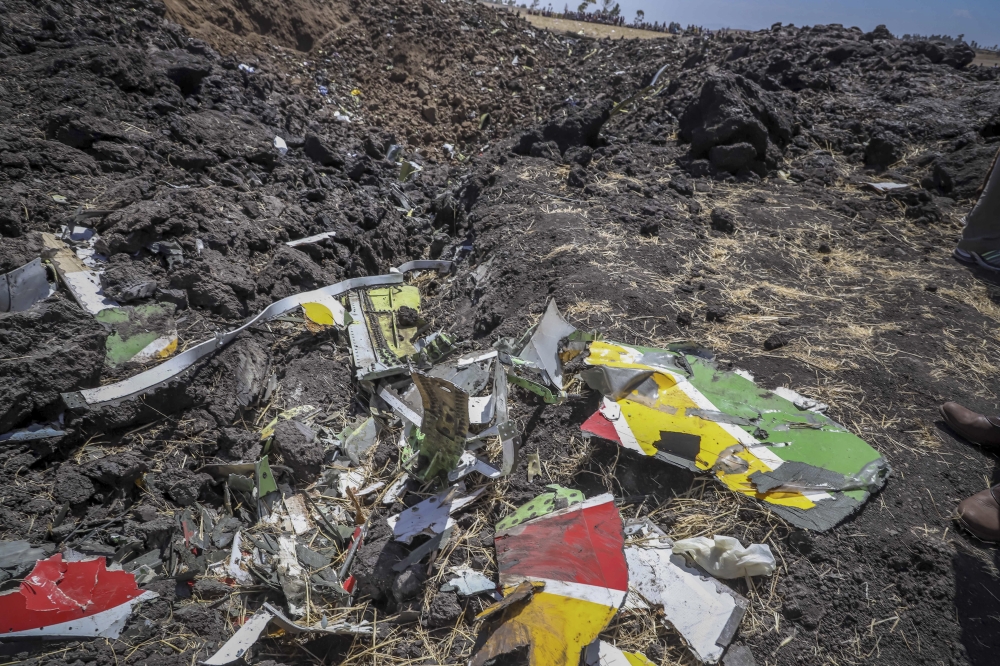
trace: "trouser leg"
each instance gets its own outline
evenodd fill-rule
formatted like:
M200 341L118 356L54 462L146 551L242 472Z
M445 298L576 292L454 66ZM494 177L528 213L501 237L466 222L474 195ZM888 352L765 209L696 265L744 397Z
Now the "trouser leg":
M967 217L961 240L958 244L959 249L980 254L992 250L1000 250L1000 169L997 169L997 158L995 158L987 177L986 184L977 202Z

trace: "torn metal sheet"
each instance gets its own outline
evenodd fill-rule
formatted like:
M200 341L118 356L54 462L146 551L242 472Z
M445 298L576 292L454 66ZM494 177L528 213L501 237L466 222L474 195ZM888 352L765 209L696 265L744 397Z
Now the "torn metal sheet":
M113 571L107 570L104 557L71 562L65 561L60 553L39 561L17 589L0 595L0 638L55 638L80 639L101 637L111 639L118 638L135 605L139 602L157 597L156 592L139 590L133 574L121 570Z
M92 314L96 314L105 309L120 306L117 302L105 296L100 281L99 273L92 270L61 240L51 233L43 233L42 237L46 250L46 255L62 281L80 307Z
M362 460L375 445L378 431L375 419L373 417L369 417L359 425L359 426L348 433L342 447L344 452L355 465L360 465Z
M555 300L551 300L548 305L544 314L527 345L517 355L526 361L533 362L544 372L550 384L561 391L563 387L562 363L559 357L559 347L561 340L576 332L576 328L566 322L558 310Z
M299 617L305 614L305 605L307 598L308 577L305 571L299 563L296 551L296 542L293 536L283 535L278 538L278 555L276 569L278 577L290 614Z
M239 530L234 533L227 569L228 574L241 585L249 585L252 581L251 576L240 566L243 560L242 545L242 534Z
M420 427L422 420L422 414L415 409L396 394L388 384L382 383L378 390L378 394L390 407L400 417L414 426Z
M408 554L406 558L395 564L392 568L397 573L405 571L409 567L419 562L425 557L433 551L441 549L445 547L450 539L454 528L450 526L443 531L418 546Z
M254 615L250 617L230 639L211 657L199 663L205 666L227 666L242 659L264 631L272 623L288 634L341 635L370 636L372 632L371 625L366 621L356 624L341 622L318 626L306 627L290 620L271 604L265 603Z
M759 575L770 576L774 571L776 563L769 546L765 544L753 544L744 548L739 540L732 537L717 535L710 539L704 536L676 541L672 549L673 553L686 556L715 577L726 579L732 579Z
M726 653L723 658L723 666L758 666L750 649L744 645L733 645Z
M326 239L335 237L336 232L330 231L307 237L286 242L285 245L291 247L297 247L303 245L314 244Z
M647 607L662 607L664 622L679 632L696 658L705 663L716 663L732 640L745 613L748 603L746 599L734 592L715 578L704 576L702 572L686 563L683 557L672 553L669 539L655 538L641 541L625 548L625 555L629 569L629 586Z
M618 442L624 447L695 471L710 472L729 489L766 502L772 510L799 527L826 531L860 508L872 491L884 484L885 474L872 474L872 483L856 489L835 490L836 486L792 490L790 486L783 487L766 476L790 461L804 464L855 479L869 464L883 470L880 453L852 433L816 410L826 406L780 390L772 391L760 388L741 373L719 370L711 360L679 350L661 350L593 340L590 344L586 365L654 372L617 401L607 396L598 413L588 419L582 429L587 433ZM761 488L752 479L761 479Z
M420 430L418 437L420 454L426 461L421 477L427 479L440 475L446 475L456 467L465 449L465 443L469 427L469 397L467 393L458 389L451 382L414 372L411 377L421 397L423 408Z
M500 624L489 628L488 636L472 659L473 666L481 666L526 645L529 649L529 662L534 666L577 666L585 649L607 625L624 601L628 590L628 570L624 555L624 538L621 519L611 495L605 494L503 529L498 525L495 541L501 586L510 594L525 584L543 584L517 612L504 613Z
M291 296L273 303L241 326L192 347L163 364L120 382L86 390L62 394L63 402L72 409L90 409L118 403L123 400L134 398L167 382L202 358L228 344L246 329L260 322L264 322L279 316L294 308L315 300L316 294L338 296L351 290L380 285L401 284L403 273L410 269L409 265L418 264L412 270L426 268L421 262L410 262L398 268L398 272L389 275L354 278L317 290ZM450 266L450 262L425 262L436 265L444 263Z
M453 570L451 575L446 578L446 582L441 586L440 591L455 591L460 596L474 596L485 593L495 593L498 587L496 583L483 574L468 567L458 567Z
M423 535L434 536L455 525L451 515L474 501L485 492L485 488L481 488L469 494L465 494L464 486L460 484L419 503L400 513L387 518L387 523L392 530L394 540L409 544L416 536Z
M0 276L0 312L18 312L30 309L34 304L50 295L51 289L47 277L47 272L40 260L37 258L27 264Z
M785 387L779 387L773 391L774 394L791 402L800 410L807 410L819 413L823 413L827 411L829 407L827 404L808 398L789 388Z
M28 427L0 434L0 443L9 442L18 442L50 438L53 437L60 437L66 434L62 427L61 423L56 422L48 424L33 424Z
M584 657L584 666L654 666L656 665L640 653L634 653L624 652L604 641L596 641L587 647Z

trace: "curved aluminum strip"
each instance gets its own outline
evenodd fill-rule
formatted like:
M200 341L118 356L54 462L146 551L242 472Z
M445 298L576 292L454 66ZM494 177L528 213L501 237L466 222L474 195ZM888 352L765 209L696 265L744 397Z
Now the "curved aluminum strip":
M274 303L238 328L205 341L191 348L160 365L121 382L100 387L62 394L63 401L71 409L99 407L135 397L169 380L186 369L205 356L228 344L247 328L259 322L273 319L294 308L308 302L317 295L338 296L353 289L396 284L403 282L402 272L388 275L353 278L320 289L291 296Z

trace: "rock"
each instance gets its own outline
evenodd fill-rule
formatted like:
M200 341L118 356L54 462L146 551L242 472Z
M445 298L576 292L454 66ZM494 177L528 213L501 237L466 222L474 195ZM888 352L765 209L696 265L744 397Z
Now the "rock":
M222 582L213 579L199 578L195 583L192 590L195 596L201 599L210 600L220 599L229 595L234 590L230 586Z
M710 156L712 149L718 146L731 146L747 144L753 147L755 154L742 164L761 175L776 167L786 144L792 139L792 120L777 100L755 83L739 75L727 73L717 73L704 83L697 99L690 103L679 120L679 134L682 140L690 143L690 160L699 160ZM741 147L733 152L717 152L717 161L744 160L746 148Z
M571 187L580 188L584 187L587 183L587 172L583 167L575 163L571 168L567 178L567 185Z
M415 597L421 591L425 578L423 571L426 567L418 564L409 567L395 579L392 585L392 594L398 604Z
M188 309L188 295L186 291L182 289L156 289L155 299L159 302L171 303L175 305L177 310Z
M736 143L738 144L714 146L709 152L709 159L713 167L720 171L735 173L744 168L749 168L757 155L757 149L749 143Z
M561 161L561 155L559 147L555 141L540 141L531 145L529 151L530 157L535 157L548 159L557 162Z
M577 164L582 167L586 167L591 163L593 156L593 149L589 146L574 146L567 149L563 159L572 164Z
M437 107L432 105L428 105L423 107L421 111L421 116L429 123L434 125L437 121Z
M212 63L205 58L179 49L156 52L155 60L157 65L164 71L167 77L179 87L182 95L186 97L198 91L204 78L212 72Z
M652 220L653 221L643 222L640 228L640 233L645 236L655 236L659 234L660 225L658 221Z
M157 281L143 268L134 262L127 263L112 263L100 275L100 281L106 295L120 303L127 303L153 296L157 289Z
M309 133L305 135L303 147L306 156L315 162L323 166L330 166L341 168L345 165L343 158L326 145L317 135Z
M706 322L715 322L720 323L725 321L729 314L728 308L720 305L709 305L706 311Z
M771 335L763 342L763 348L768 351L772 351L783 347L790 343L787 335L779 332Z
M603 124L610 118L610 112L614 105L611 100L602 100L570 113L567 117L549 122L542 127L542 135L543 139L556 142L561 152L566 152L570 147L583 146L594 147Z
M676 322L678 326L684 327L688 326L693 323L693 319L689 313L683 312L679 312L676 317Z
M717 231L729 234L733 233L737 230L736 218L733 212L726 209L717 207L711 211L711 228Z
M284 464L291 468L296 479L301 482L306 483L313 481L320 473L324 457L323 445L317 441L316 434L312 429L294 420L280 420L274 430L274 445L280 451Z
M110 455L85 464L80 468L80 472L91 479L113 488L128 489L149 469L146 462L133 453L125 452Z
M865 148L865 165L880 169L884 169L902 159L905 154L905 144L902 139L891 131L877 131L871 138Z
M454 592L438 592L424 613L420 623L429 628L440 628L453 626L462 614L462 608L458 601L458 595Z
M93 496L95 488L92 482L76 470L71 468L68 464L64 463L57 472L53 489L57 501L68 504L78 504L85 502Z
M996 153L996 146L972 144L958 150L935 158L932 165L932 184L940 193L958 200L975 199L984 183Z
M0 358L6 359L0 366L0 433L19 426L30 417L39 420L46 418L54 419L63 409L60 393L98 385L105 362L107 330L89 314L67 298L60 296L39 303L24 312L0 313ZM0 239L1 247L7 239Z
M188 506L194 504L198 499L202 491L212 479L208 474L197 474L185 469L174 468L154 474L155 486L180 506Z

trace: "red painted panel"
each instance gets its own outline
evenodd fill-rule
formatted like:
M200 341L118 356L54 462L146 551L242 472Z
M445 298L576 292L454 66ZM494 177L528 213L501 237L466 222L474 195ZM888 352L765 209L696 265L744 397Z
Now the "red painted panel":
M0 596L0 634L28 630L75 620L113 608L143 594L136 585L134 575L123 571L107 571L104 558L81 562L63 562L60 553L38 562L16 592Z
M572 582L624 591L628 586L628 570L623 551L624 545L623 527L619 513L613 502L609 500L600 504L558 515L543 516L497 535L495 542L501 576L514 575Z
M620 439L613 424L598 410L581 425L581 432L588 434L620 444Z

